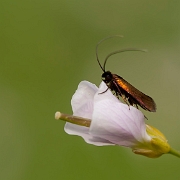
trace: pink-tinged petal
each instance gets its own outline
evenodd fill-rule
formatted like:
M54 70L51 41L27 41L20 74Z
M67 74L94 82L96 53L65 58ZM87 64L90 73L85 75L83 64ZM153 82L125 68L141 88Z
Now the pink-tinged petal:
M83 81L79 83L78 88L72 98L71 102L73 113L76 116L84 117L85 118L90 118L91 120L93 108L93 104L94 96L98 89L97 86L87 81Z
M113 145L114 145L114 144L105 139L104 139L97 137L93 137L93 136L89 134L89 128L87 127L77 125L69 123L66 123L64 129L66 133L72 135L76 135L82 137L85 141L86 142L89 144L92 144L98 146Z
M82 117L92 119L92 122L90 128L76 125L70 123L66 123L65 130L68 134L81 136L87 143L92 144L99 146L108 145L120 145L130 147L132 147L140 142L146 141L152 139L147 135L144 120L144 115L140 111L135 108L131 106L130 107L125 104L121 103L112 93L103 81L98 89L94 84L92 84L86 81L82 81L79 85L78 88L73 96L72 101L73 114Z
M71 102L74 116L78 116L91 119L92 117L93 106L94 96L95 94L98 90L97 86L87 81L82 81L78 86L78 88L73 96ZM93 137L93 136L89 134L89 128L87 127L77 125L69 123L66 123L64 128L65 132L71 135L74 135L81 136L87 143L92 144L98 146L111 145L115 145L110 142L104 139L99 138L97 137Z
M144 120L144 116L140 111L135 108L131 106L130 105L130 110L129 107L125 104L121 103L120 101L115 98L109 90L107 92L100 94L98 93L103 91L104 90L104 86L102 83L99 89L94 98L95 99L94 104L94 108L90 130L90 133L94 136L103 138L115 144L124 146L131 147L140 142L146 141L152 139L147 135Z

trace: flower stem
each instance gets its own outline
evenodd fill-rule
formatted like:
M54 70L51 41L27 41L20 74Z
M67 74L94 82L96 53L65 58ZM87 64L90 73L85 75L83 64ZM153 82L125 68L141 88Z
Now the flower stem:
M169 154L171 154L175 156L180 158L180 152L175 150L171 148L169 152Z
M55 115L55 119L58 120L63 120L67 122L69 122L73 124L79 125L81 126L90 127L91 121L92 120L76 116L65 114L64 114L60 112L56 112Z

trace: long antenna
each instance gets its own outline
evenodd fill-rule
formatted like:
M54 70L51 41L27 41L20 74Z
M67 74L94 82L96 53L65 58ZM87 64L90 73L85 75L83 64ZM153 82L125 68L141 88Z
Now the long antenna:
M147 52L147 50L143 49L129 48L124 49L118 50L113 52L108 55L107 56L105 59L104 63L103 68L101 67L105 73L105 66L107 61L109 57L115 54L123 52L132 51L136 51Z
M105 38L98 42L98 44L96 46L96 55L97 61L100 67L103 71L104 73L105 71L105 70L102 66L99 60L98 53L98 46L104 41L111 38L118 37L122 38L124 36L119 35L115 35L113 36L109 36ZM104 62L104 68L106 63L107 62ZM115 52L114 54L116 54ZM106 59L105 61L107 61ZM110 56L111 56L111 55L110 54ZM107 57L106 56L106 58L107 58Z

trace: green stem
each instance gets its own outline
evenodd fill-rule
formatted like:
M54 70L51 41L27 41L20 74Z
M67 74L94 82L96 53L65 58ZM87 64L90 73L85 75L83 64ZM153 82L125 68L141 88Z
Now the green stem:
M92 120L76 116L65 114L58 112L56 112L55 115L55 119L60 120L61 120L74 124L87 127L90 127L91 121Z
M175 150L171 148L169 152L169 154L171 154L175 156L180 158L180 152Z

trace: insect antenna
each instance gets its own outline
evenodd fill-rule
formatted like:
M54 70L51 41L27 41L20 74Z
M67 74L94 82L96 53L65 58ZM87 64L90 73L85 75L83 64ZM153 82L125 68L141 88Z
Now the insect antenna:
M123 52L132 51L136 51L147 52L147 50L141 49L131 48L128 48L119 50L113 52L108 55L107 56L105 59L104 63L103 68L101 67L105 73L105 69L106 63L109 57L115 54L117 54Z
M100 67L103 71L104 73L105 71L105 70L102 66L99 60L98 53L98 48L100 44L106 40L111 38L118 37L122 38L124 36L119 35L115 35L113 36L109 36L105 38L98 42L98 44L96 46L96 55L97 61ZM116 53L115 52L115 54L116 54ZM107 61L107 60L106 59L106 61ZM104 66L105 68L105 65Z

